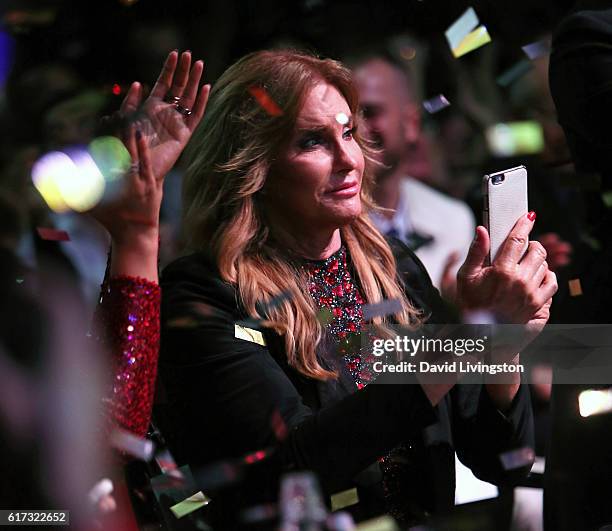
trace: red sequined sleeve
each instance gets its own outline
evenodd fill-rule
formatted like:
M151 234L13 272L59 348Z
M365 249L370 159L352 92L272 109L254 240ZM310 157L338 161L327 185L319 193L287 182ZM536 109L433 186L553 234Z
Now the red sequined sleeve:
M160 288L158 284L138 277L119 276L105 280L102 286L100 301L94 317L94 328L99 341L104 347L110 358L112 382L109 386L108 395L104 400L107 406L108 420L114 425L130 431L139 436L145 436L150 421L154 395L159 349L160 325Z

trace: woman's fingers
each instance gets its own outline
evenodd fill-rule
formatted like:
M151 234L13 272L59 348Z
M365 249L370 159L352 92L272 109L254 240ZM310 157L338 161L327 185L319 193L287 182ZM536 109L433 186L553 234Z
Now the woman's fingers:
M496 265L501 268L506 269L513 269L522 257L529 240L529 235L534 226L534 222L527 213L517 221L501 248L496 258Z
M165 62L161 72L149 96L152 97L163 99L167 94L171 87L178 60L178 51L171 51Z
M546 261L543 261L540 265L533 276L529 279L529 286L533 289L538 289L544 280L546 275L548 271L548 265Z
M191 64L191 51L186 51L181 54L176 71L174 74L170 88L167 94L163 95L166 99L173 98L181 98L188 82ZM181 105L185 107L187 106L181 101Z
M527 252L526 253L520 262L519 268L523 276L528 279L532 277L537 272L539 267L547 259L547 251L541 243L537 241L530 241Z
M132 122L127 127L124 136L124 143L131 157L133 167L138 164L138 149L136 141L136 123Z
M154 185L156 176L154 175L148 143L140 128L137 128L135 135L138 153L139 166L139 170L140 177L150 185Z
M131 114L135 112L138 108L141 102L142 96L142 85L138 82L133 82L130 86L126 95L120 107L120 113L124 115Z
M199 85L203 71L203 62L199 60L196 61L191 69L187 83L181 98L180 104L188 109L192 109L197 96Z
M207 103L211 88L209 84L203 86L200 90L196 101L194 106L192 110L192 114L187 117L187 125L192 132L199 123L204 115Z

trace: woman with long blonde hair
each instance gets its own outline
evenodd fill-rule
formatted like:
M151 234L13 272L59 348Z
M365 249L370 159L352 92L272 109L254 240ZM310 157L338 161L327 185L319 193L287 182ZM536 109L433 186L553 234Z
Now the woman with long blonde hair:
M159 372L167 400L158 410L161 428L178 460L196 467L264 448L274 448L274 463L268 466L273 477L286 470L307 469L315 471L326 494L357 487L360 502L350 509L359 518L389 510L405 523L416 522L430 512L452 506L454 486L454 450L481 478L497 482L507 480L497 455L512 448L531 445L532 433L529 399L519 380L497 384L447 387L443 392L412 377L402 381L413 385L371 385L386 382L387 375L378 376L373 366L377 358L359 338L366 325L363 306L391 299L395 305L391 315L375 316L371 321L384 336L394 323L415 330L424 323L449 321L445 307L422 265L411 251L394 242L392 248L367 217L372 208L369 150L358 134L359 102L350 72L338 62L295 51L265 51L249 54L230 67L212 88L206 113L187 148L184 184L184 228L191 253L168 265L162 276L162 334ZM532 215L519 220L495 266L483 266L489 243L487 231L480 226L459 277L459 293L467 305L491 307L512 322L529 324L539 330L544 324L556 285L538 248L533 245L522 260L519 253L533 225ZM166 95L183 115L191 110L181 106L182 87L172 86Z

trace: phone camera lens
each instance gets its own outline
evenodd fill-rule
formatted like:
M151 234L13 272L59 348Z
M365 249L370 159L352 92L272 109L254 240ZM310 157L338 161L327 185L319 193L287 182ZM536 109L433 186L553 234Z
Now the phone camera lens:
M492 184L495 185L502 183L505 179L505 177L502 173L501 175L496 175L492 177Z

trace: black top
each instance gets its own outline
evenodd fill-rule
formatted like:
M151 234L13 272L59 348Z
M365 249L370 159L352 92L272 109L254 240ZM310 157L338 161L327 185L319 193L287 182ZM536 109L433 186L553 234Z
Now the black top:
M305 377L287 365L283 339L269 330L263 331L266 347L235 337L235 323L247 317L239 306L235 289L221 280L213 262L202 252L178 259L165 269L162 276L162 336L159 374L165 390L167 402L158 421L177 460L197 467L221 459L241 456L261 448L277 446L281 470L308 469L316 471L325 493L330 494L355 486L360 489L360 505L376 511L385 506L371 501L379 495L376 460L403 442L414 449L420 472L407 480L416 499L409 501L412 515L449 507L453 504L455 480L453 451L481 479L499 484L513 478L501 468L499 454L518 447L533 446L533 422L528 392L522 385L508 413L504 415L495 408L482 385L457 385L436 408L432 407L419 385L370 385L358 391L350 375L341 372L339 380L323 382ZM408 297L428 314L430 323L449 322L449 313L422 264L411 251L398 242L394 242L398 268L405 283ZM271 419L278 410L288 429L288 437L278 443Z

